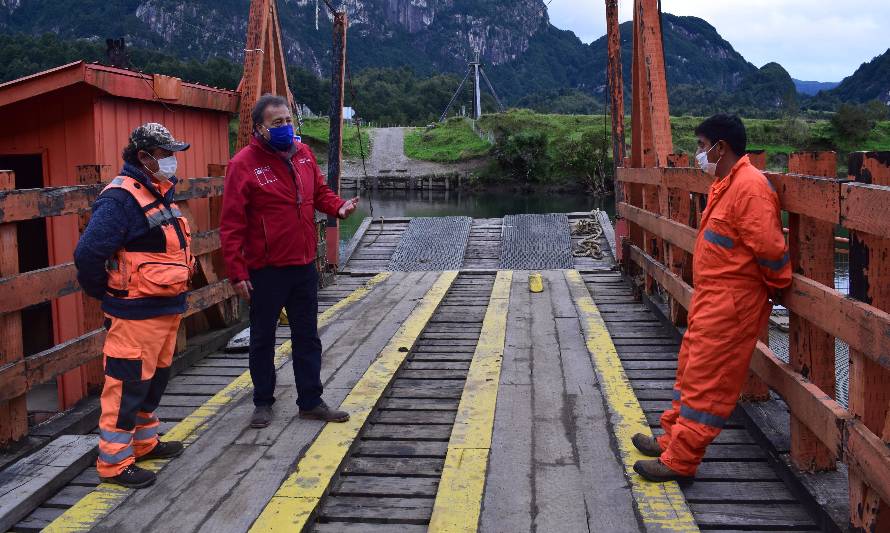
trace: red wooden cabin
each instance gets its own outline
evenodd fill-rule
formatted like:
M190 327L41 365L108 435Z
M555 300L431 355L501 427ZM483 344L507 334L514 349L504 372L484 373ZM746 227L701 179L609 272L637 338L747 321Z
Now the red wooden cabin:
M131 131L140 124L151 121L165 124L175 136L193 144L191 149L180 155L179 178L208 176L210 165L225 165L230 155L229 120L238 109L238 96L236 92L189 83L167 76L142 74L119 68L76 62L0 85L0 169L15 171L15 189L55 187L109 180L121 167L121 152ZM17 225L20 271L25 272L71 261L79 235L79 215L65 215L24 221ZM89 330L84 310L83 295L77 292L22 311L22 325L25 355L35 353L78 336ZM85 365L68 372L56 379L59 410L67 408L86 395L89 383L97 383L96 366ZM207 231L218 224L217 217L211 215L217 199L202 198L188 201L199 231Z

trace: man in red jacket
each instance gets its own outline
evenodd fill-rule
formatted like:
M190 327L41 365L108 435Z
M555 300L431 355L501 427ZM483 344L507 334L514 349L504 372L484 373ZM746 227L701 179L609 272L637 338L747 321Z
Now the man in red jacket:
M274 362L275 331L281 309L286 308L292 336L292 356L300 417L333 422L344 422L349 419L348 413L329 408L322 399L323 388L320 377L322 347L317 330L317 298L318 276L314 263L317 252L315 210L341 218L349 217L356 209L358 197L345 202L328 187L311 150L304 144L295 141L291 112L287 100L279 96L265 95L259 99L252 112L254 134L250 144L236 154L227 166L220 230L222 249L230 280L239 296L250 302L250 333L249 366L254 388L255 409L250 427L261 428L270 425L276 378Z

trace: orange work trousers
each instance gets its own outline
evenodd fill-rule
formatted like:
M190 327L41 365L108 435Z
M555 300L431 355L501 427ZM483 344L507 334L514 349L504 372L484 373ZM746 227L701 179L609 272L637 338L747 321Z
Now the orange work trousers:
M660 421L665 433L657 439L663 450L660 460L680 475L694 476L708 445L717 437L736 406L747 378L751 358L760 334L767 325L771 309L764 287L724 287L718 290L701 290L697 287L688 327L683 339L679 355L677 376L673 391L672 407L663 413Z
M97 468L100 477L115 477L134 462L136 458L149 453L157 445L159 420L153 414L168 383L181 315L167 315L143 320L132 320L110 317L110 324L103 351L104 356L105 378L101 399L99 454Z

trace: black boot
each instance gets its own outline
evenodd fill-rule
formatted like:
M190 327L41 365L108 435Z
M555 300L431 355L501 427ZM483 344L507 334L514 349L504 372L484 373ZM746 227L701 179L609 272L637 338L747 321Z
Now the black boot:
M148 470L139 467L135 465L130 465L125 470L115 477L105 478L101 478L101 481L115 484L130 488L138 489L148 487L155 483L156 479L156 474Z
M156 459L164 459L177 457L183 453L184 448L182 442L176 441L159 441L157 445L147 454L137 458L136 461L142 461Z

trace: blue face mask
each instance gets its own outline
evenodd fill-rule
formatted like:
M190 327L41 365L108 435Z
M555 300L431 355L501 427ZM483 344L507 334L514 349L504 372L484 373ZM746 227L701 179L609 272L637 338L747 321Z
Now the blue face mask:
M284 151L290 148L294 141L294 130L292 124L286 124L278 127L266 128L270 135L269 142L270 145L277 150Z

